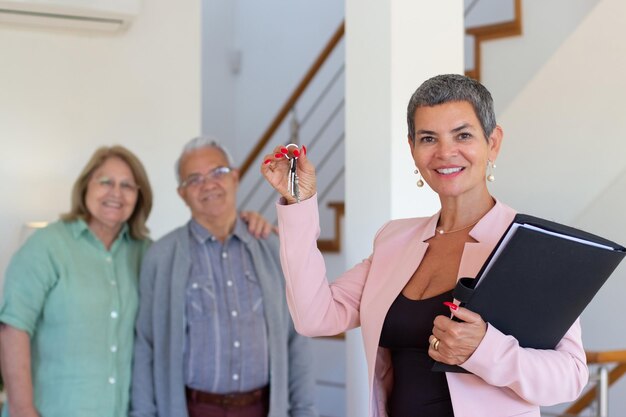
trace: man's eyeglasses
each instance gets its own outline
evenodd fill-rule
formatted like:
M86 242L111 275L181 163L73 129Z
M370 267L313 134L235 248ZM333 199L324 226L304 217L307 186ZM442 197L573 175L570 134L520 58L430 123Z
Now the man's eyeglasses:
M101 177L96 179L96 183L102 188L107 190L111 190L115 189L116 185L116 181L106 176ZM129 181L123 180L119 184L121 191L125 193L135 193L139 190L139 186Z
M232 168L224 166L218 167L210 171L206 174L193 174L189 175L186 179L181 182L180 187L196 187L205 184L206 180L218 181L231 172Z

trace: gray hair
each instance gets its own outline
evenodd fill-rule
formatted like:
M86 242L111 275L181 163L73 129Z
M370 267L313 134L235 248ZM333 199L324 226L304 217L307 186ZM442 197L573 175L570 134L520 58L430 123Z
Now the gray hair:
M228 163L229 167L234 167L234 160L229 151L214 138L209 136L200 136L195 138L194 138L185 144L180 155L176 161L175 168L176 176L179 186L181 182L180 171L180 164L183 157L187 154L196 150L207 148L214 148L219 150L225 157Z
M409 101L407 111L408 136L413 142L415 138L415 132L414 119L416 110L420 107L431 107L449 102L462 101L468 102L472 105L487 140L496 126L496 121L492 97L489 91L479 82L466 76L455 74L445 74L432 77L421 84L413 94Z

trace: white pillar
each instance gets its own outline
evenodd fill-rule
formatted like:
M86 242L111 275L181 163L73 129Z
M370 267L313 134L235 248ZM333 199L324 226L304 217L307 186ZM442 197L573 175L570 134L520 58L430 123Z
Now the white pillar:
M415 188L414 166L407 143L406 107L411 94L426 79L439 73L463 73L463 2L456 0L346 0L346 259L349 267L371 254L374 234L388 219L429 215L438 210L439 203L432 190ZM368 414L368 395L367 372L360 331L352 331L347 338L347 417L362 417Z

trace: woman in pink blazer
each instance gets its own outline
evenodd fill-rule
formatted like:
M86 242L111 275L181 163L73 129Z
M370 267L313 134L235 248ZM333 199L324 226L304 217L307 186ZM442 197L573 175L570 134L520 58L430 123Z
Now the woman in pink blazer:
M492 168L500 149L502 129L496 125L491 95L479 82L460 75L442 75L427 80L414 93L408 105L408 144L420 176L417 185L422 186L424 181L440 196L441 210L431 217L389 221L377 233L371 255L332 283L328 284L323 258L316 246L319 230L315 169L306 156L306 147L301 151L279 147L265 159L261 172L282 197L277 207L281 245L281 260L287 283L287 300L297 331L308 336L333 335L361 325L368 368L370 395L370 417L467 417L540 416L539 406L571 401L580 394L588 379L579 321L572 326L554 350L539 350L520 347L515 338L504 334L472 312L453 303L452 291L459 277L474 277L513 219L516 211L491 197L485 180L493 180ZM298 156L300 203L287 190L288 158ZM462 367L471 373L440 373L431 371L433 360ZM462 321L451 321L452 314Z

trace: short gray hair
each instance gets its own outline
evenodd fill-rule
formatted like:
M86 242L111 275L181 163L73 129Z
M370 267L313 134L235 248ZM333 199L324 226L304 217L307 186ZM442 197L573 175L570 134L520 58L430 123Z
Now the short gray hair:
M215 148L222 152L228 163L229 167L234 167L234 160L229 151L214 138L209 136L199 136L188 141L183 147L182 151L175 164L175 172L179 186L182 180L180 176L180 164L183 157L187 154L196 150L207 148Z
M407 111L408 136L413 142L415 138L415 132L414 119L416 110L420 107L431 107L449 102L462 101L468 102L472 105L487 140L496 126L496 121L492 97L489 91L479 82L466 76L455 74L445 74L432 77L421 84L413 94L409 101Z

